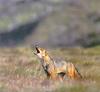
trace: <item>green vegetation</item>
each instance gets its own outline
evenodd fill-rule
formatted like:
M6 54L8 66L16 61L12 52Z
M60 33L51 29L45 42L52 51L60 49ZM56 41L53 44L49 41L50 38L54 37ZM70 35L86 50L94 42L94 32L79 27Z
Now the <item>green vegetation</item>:
M8 48L0 48L0 91L2 92L6 91L7 92L28 92L36 91L39 92L47 92L45 91L54 92L67 92L65 91L72 92L99 92L100 80L100 48L98 45L98 47L83 49L85 48L78 48L80 47L74 48L60 48L49 50L49 55L50 53L52 57L56 57L60 56L62 58L67 61L73 62L76 65L83 76L84 79L79 81L76 81L67 79L62 83L57 82L53 82L50 80L46 80L45 77L42 67L39 66L40 62L39 61L33 53L32 49L28 47L24 47Z
M56 91L54 92L67 92L65 91L72 92L86 92L87 88L82 85L75 85L70 87L62 86L60 88L56 89Z

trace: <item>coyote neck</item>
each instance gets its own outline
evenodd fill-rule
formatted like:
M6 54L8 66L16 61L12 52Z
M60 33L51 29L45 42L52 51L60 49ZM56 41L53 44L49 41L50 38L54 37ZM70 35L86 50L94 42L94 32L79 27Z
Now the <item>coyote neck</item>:
M49 55L47 55L43 57L43 61L47 64L51 64L54 65L54 63L52 59L51 59Z

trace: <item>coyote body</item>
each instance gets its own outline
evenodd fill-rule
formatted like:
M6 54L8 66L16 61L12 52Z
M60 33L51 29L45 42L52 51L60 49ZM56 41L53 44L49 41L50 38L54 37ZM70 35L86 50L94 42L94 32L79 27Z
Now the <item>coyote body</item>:
M41 64L47 76L47 78L51 79L55 79L53 80L57 79L61 78L59 79L63 80L65 76L70 78L73 79L78 79L82 78L81 74L79 73L77 69L72 63L63 61L62 62L58 61L60 62L57 62L50 58L50 57L45 49L41 48L36 46L37 47L35 47L37 52L35 53L34 54L38 56L40 58Z

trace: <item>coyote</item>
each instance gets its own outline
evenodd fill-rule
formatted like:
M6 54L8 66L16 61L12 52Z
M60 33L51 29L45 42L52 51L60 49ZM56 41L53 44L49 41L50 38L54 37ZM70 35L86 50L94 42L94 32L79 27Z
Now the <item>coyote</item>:
M52 59L48 54L48 52L44 49L37 46L35 46L36 52L33 53L38 56L41 62L41 64L43 68L43 69L45 72L47 76L47 78L52 79L54 80L59 79L63 80L65 77L65 76L70 78L73 79L78 79L82 78L81 74L79 73L77 69L72 63L63 61L64 62L57 62Z

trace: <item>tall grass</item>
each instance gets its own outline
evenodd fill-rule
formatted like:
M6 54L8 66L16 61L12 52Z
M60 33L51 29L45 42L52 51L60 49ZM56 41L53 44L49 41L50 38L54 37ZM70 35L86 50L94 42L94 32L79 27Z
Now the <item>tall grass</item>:
M43 70L42 69L41 65L40 67L40 62L36 56L33 53L32 49L29 47L17 47L13 48L0 48L0 91L3 92L42 92L68 92L99 92L100 80L100 66L99 68L100 62L100 47L90 48L86 49L82 48L66 48L60 49L62 48L52 49L48 49L48 51L52 58L53 57L60 57L67 61L72 62L74 63L77 68L78 68L84 79L80 81L67 79L63 82L62 83L58 81L56 82L55 82L51 80L47 80Z

